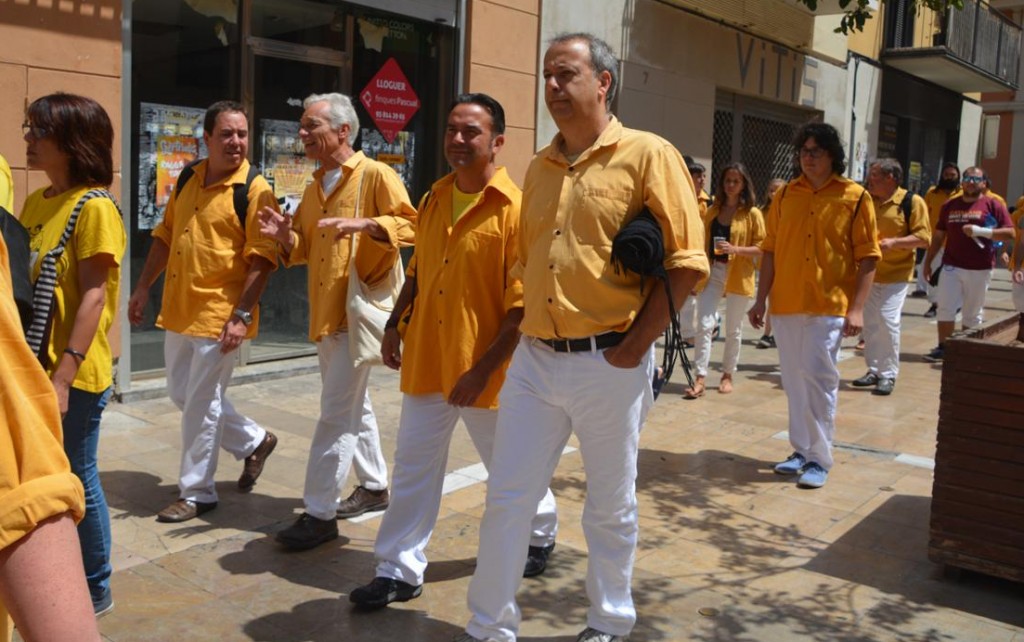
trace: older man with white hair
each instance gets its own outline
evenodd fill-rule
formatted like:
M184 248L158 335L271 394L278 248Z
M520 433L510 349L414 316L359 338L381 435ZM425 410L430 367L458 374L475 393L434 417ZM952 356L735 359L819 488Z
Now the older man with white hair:
M349 97L336 93L308 96L298 130L307 156L320 162L312 183L307 187L293 220L268 207L260 211L261 231L279 242L286 266L308 263L309 338L317 344L322 379L321 412L311 445L304 490L305 511L294 524L278 533L277 540L289 549L306 550L339 537L336 518L354 516L370 510L381 510L388 505L387 467L380 449L378 429L367 389L369 365L354 366L349 350L345 312L351 244L338 238L361 234L354 265L362 282L375 283L385 278L399 259L398 246L413 244L415 212L401 179L388 165L372 160L353 147L360 125ZM340 491L354 463L359 485L351 496L339 505Z

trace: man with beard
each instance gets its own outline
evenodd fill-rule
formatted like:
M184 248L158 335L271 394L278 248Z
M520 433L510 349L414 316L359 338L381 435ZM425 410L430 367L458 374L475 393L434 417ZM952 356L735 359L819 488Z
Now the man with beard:
M962 194L946 203L943 207L925 261L926 277L931 278L932 262L945 243L945 250L942 255L937 304L938 309L937 320L938 345L925 356L926 360L937 363L944 361L944 341L953 333L957 311L961 309L963 329L979 326L983 320L983 307L996 259L995 240L1013 241L1014 237L1013 223L1005 207L997 200L984 194L987 178L980 167L972 167L965 170L961 184Z
M960 195L960 172L956 164L947 162L943 166L941 173L940 180L926 192L924 199L928 208L929 220L929 232L934 231L943 205L951 199ZM934 318L937 311L937 291L928 281L925 276L924 258L927 252L927 248L920 248L917 252L917 259L918 266L915 290L911 296L917 298L927 297L931 306L923 315L927 318ZM932 271L936 270L941 264L943 250L940 248L931 267Z

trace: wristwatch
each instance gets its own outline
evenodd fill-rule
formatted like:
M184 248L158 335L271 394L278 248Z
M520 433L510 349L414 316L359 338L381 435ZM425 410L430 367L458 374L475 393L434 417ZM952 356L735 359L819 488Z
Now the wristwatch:
M242 321L245 326L250 326L253 321L253 315L249 312L239 309L235 309L232 314L237 317Z

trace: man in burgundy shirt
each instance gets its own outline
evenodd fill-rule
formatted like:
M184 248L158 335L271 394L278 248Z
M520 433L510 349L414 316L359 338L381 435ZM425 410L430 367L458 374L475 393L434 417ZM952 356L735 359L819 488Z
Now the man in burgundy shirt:
M962 325L964 330L982 324L984 301L995 264L996 253L992 242L996 240L1012 240L1014 236L1013 224L1005 206L996 199L984 194L983 189L987 183L987 177L980 167L972 167L963 172L961 195L950 200L943 206L923 267L926 278L931 278L931 259L945 245L938 288L938 346L924 357L930 362L942 362L944 355L944 342L953 332L957 310L962 308Z

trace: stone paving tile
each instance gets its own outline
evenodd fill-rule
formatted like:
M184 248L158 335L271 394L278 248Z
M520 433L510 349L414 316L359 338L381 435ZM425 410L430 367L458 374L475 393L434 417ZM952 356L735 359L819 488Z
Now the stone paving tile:
M933 458L941 370L919 358L935 344L935 323L920 317L928 303L908 298L904 317L903 364L895 394L881 399L848 385L865 371L863 356L852 349L855 338L843 341L835 468L825 489L807 492L770 469L792 450L784 437L788 410L777 372L777 351L752 349L759 333L747 328L734 395L717 395L722 342L713 345L708 394L698 401L682 400L681 372L659 399L642 434L637 483L640 531L633 587L639 617L633 641L760 642L770 640L861 642L1024 642L1021 585L969 573L952 582L926 558L932 471L895 461L897 453ZM175 498L180 443L178 410L165 398L110 406L104 416L100 451L102 476L113 516L115 611L99 623L106 640L406 641L445 641L461 631L468 618L466 596L475 561L478 528L486 491L480 482L445 496L431 545L424 593L419 599L369 614L352 609L347 594L374 576L373 542L381 514L339 523L340 539L304 553L285 552L272 538L300 513L305 464L319 406L320 376L307 374L231 387L231 397L238 408L280 435L280 442L254 492L241 495L234 486L242 464L223 454L217 476L220 507L191 523L157 524L153 514ZM580 524L587 496L581 454L564 454L551 484L560 504L558 547L544 576L523 581L518 595L524 615L521 642L572 642L586 620L586 544ZM377 367L370 377L385 456L391 460L401 401L396 373ZM480 461L461 427L453 435L448 473ZM1005 277L998 272L990 309L1009 309ZM357 482L347 479L344 494Z

